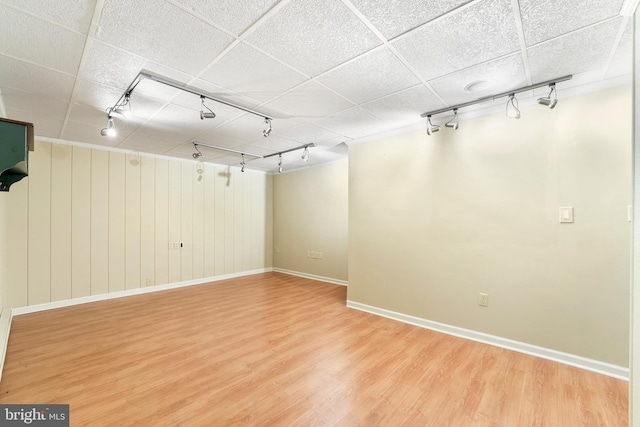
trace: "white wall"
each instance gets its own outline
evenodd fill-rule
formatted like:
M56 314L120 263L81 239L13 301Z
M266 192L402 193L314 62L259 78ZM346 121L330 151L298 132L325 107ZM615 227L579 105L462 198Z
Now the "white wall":
M276 175L274 179L274 247L278 249L274 255L274 267L296 272L319 276L340 281L347 281L348 247L348 162L343 161ZM323 253L321 259L309 257L308 251Z
M619 87L587 95L563 99L553 111L537 105L523 109L521 120L508 119L502 114L461 122L459 131L444 129L430 137L422 132L349 146L349 300L368 305L622 366L628 366L630 224L626 212L631 200L631 88ZM558 224L558 207L574 206L575 223ZM478 293L489 293L489 306L485 308L478 305Z
M0 235L5 257L0 256L5 265L0 285L4 288L7 304L18 307L112 292L152 285L166 284L272 267L272 177L262 173L206 164L203 175L198 174L195 162L147 157L76 146L37 141L35 151L30 154L29 177L13 185L10 192L0 194L0 207L4 207L4 218L0 215L6 235ZM183 242L184 248L169 249L169 242Z

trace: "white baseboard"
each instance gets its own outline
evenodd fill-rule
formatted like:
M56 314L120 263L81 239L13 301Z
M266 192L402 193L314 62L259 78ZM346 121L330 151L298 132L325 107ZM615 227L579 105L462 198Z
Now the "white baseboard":
M623 380L629 381L629 369L627 368L550 349L475 331L445 324L368 305L348 300L347 307L377 315L432 330L467 339L507 349L554 361Z
M348 286L348 282L344 280L337 279L305 273L278 268L273 268L272 271L310 279L344 286Z
M94 295L52 302L23 307L13 309L13 315L20 315L83 304L100 301L131 296L196 285L236 278L261 273L274 271L271 268L259 269L198 279L168 284L143 287L103 294Z
M2 376L7 349L13 314L13 311L11 307L3 307L0 316L0 381Z

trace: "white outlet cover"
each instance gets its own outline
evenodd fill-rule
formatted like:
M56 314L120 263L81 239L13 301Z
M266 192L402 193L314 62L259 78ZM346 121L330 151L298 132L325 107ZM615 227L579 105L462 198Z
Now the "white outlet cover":
M574 213L573 208L574 207L571 206L567 207L560 207L559 210L559 217L560 223L573 223L574 221Z

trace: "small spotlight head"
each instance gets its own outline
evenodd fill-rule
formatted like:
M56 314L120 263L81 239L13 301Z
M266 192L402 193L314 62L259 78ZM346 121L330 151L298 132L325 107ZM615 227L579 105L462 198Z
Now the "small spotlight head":
M545 97L537 98L537 102L541 105L547 106L550 109L554 109L558 102L557 95L557 94L555 90L555 83L549 84L550 90L549 94ZM552 95L553 93L554 97L552 99Z
M203 120L206 118L210 118L212 119L216 117L215 113L205 105L204 100L205 102L205 96L201 95L201 102L200 119ZM203 110L207 109L209 111L208 112Z
M522 116L518 107L518 102L516 98L515 99L515 94L513 94L513 93L509 95L509 99L507 102L506 109L506 113L507 117L511 118L518 119Z
M309 160L309 152L308 147L305 147L302 155L301 159L306 162Z
M271 119L267 118L265 118L265 123L268 124L268 128L264 130L263 131L263 135L264 137L268 137L270 134L272 130L272 128Z
M282 162L282 155L280 152L279 156L278 171L280 173L282 173L283 169Z
M439 131L440 130L440 126L438 125L433 125L431 122L431 117L430 115L426 117L428 118L427 133L428 135L432 135L434 133Z
M108 122L107 127L101 130L101 134L102 136L115 137L117 134L115 127L115 125L112 117L108 115Z
M452 130L457 130L459 126L458 123L458 110L457 108L453 110L454 114L454 115L446 124L445 122L445 127L450 128L454 129Z

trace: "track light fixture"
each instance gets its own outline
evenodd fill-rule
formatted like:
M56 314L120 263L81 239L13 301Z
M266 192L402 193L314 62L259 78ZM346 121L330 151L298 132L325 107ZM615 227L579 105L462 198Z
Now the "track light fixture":
M308 147L304 147L303 153L301 157L302 160L306 162L309 160L309 152Z
M243 152L241 155L241 172L244 172L245 170L245 157Z
M114 121L111 115L109 113L108 118L107 127L102 129L101 131L101 135L104 136L115 137L117 133L115 127Z
M515 99L515 95L516 94L512 93L509 96L509 100L507 101L506 108L506 113L507 117L511 118L518 119L522 116L518 107L518 102L516 97Z
M281 173L283 172L282 161L282 153L279 153L279 155L278 172Z
M428 118L427 130L427 134L429 135L433 135L432 134L439 131L440 130L440 126L438 125L433 125L431 122L431 115L430 115L426 117Z
M445 127L450 128L454 129L452 130L457 130L459 126L458 121L458 109L454 107L453 111L454 115L449 121L445 123Z
M216 114L205 104L205 98L211 101L231 107L262 118L269 124L268 129L263 132L263 136L268 136L271 132L271 117L262 113L214 96L203 91L145 71L140 71L124 92L113 106L107 108L107 114L111 117L112 114L118 114L127 117L131 114L130 97L141 81L147 79L200 97L201 101L200 118L203 120L209 118L215 118ZM106 136L106 127L104 133Z
M202 154L198 148L198 147L195 143L194 146L194 153L192 155L193 158L196 159L197 159L202 156Z
M444 126L455 129L454 130L458 128L458 115L457 110L464 107L494 101L499 98L508 97L506 108L506 113L508 117L518 119L522 116L519 108L518 101L515 96L516 94L548 86L550 89L548 96L539 98L538 103L552 109L556 106L558 102L556 88L556 84L562 82L567 81L572 79L572 75L565 76L523 87L494 95L447 107L423 113L420 117L427 118L427 131L428 135L438 131L440 127L431 123L431 116L449 111L453 111L454 115Z
M550 90L549 94L545 97L538 98L537 100L538 104L540 104L546 106L550 109L552 109L557 105L558 101L557 97L557 93L555 89L555 83L553 83L549 85ZM552 95L553 93L554 97L552 99Z
M216 116L214 112L208 107L205 104L205 96L202 95L200 96L201 100L201 104L200 117L202 121L206 118L215 118ZM208 109L208 112L205 112L204 109Z
M268 126L268 128L264 130L263 131L263 135L264 137L268 137L272 131L272 127L271 120L270 118L265 118L265 124L269 125Z

